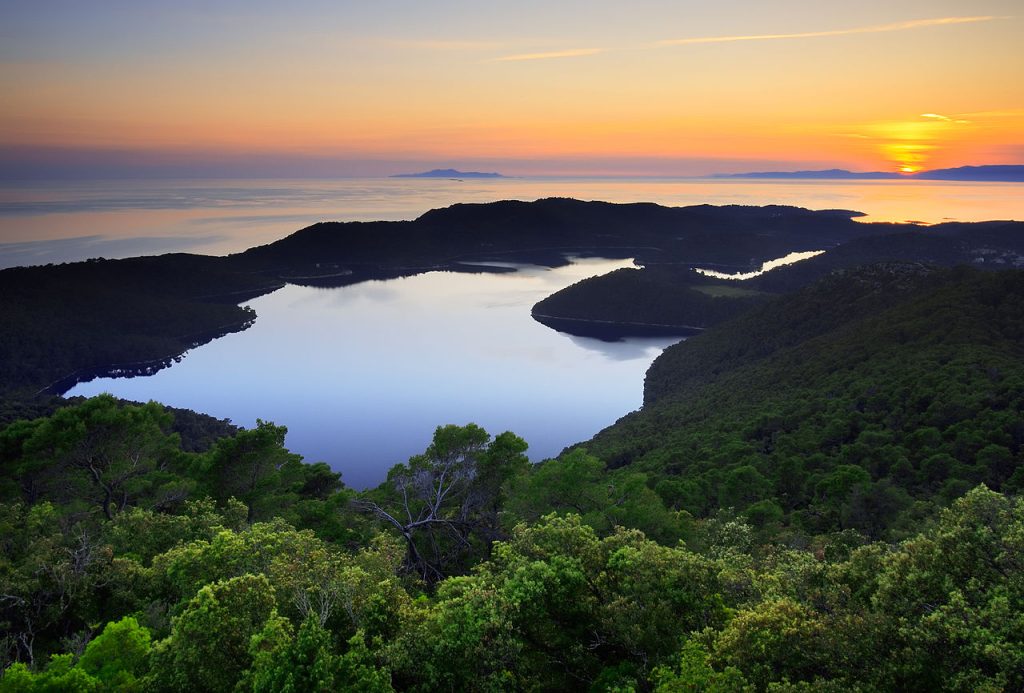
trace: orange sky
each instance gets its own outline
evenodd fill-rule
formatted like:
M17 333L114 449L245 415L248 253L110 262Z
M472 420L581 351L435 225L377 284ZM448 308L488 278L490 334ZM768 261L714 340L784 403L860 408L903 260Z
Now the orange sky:
M268 176L278 159L337 161L339 174L358 175L361 163L379 161L378 173L420 162L427 166L486 164L507 173L648 173L690 175L757 168L841 167L859 170L914 170L971 164L1024 163L1024 12L1018 0L863 2L686 2L566 2L553 9L542 3L405 2L396 0L375 8L324 2L289 4L251 2L199 3L104 3L38 2L0 10L0 156L29 162L44 149L50 160L138 156L155 162L261 156Z

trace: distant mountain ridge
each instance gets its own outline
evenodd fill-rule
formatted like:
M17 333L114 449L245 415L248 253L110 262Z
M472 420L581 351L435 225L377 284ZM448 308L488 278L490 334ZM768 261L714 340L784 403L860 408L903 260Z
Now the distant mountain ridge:
M924 171L911 175L915 178L933 180L995 181L1004 182L1024 182L1024 165L987 165L985 166L963 166L955 168Z
M819 179L830 180L853 179L895 179L908 177L900 174L884 172L854 172L843 169L828 169L826 170L813 170L782 172L776 171L754 172L727 174L716 174L713 178L750 178L754 179L769 178L800 179Z
M712 177L719 178L771 179L829 180L893 180L898 179L929 180L1012 182L1024 182L1024 165L985 165L983 166L965 166L906 174L887 172L855 172L843 169L837 169L779 172L754 172L730 174L719 174Z
M505 178L502 174L495 172L480 172L470 171L466 172L448 168L450 169L435 169L425 172L396 174L389 177L394 178Z

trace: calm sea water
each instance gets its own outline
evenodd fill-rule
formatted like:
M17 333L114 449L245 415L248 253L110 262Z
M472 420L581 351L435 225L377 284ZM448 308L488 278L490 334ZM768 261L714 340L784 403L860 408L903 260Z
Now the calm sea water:
M390 466L424 450L437 424L477 422L494 434L509 429L528 439L533 460L555 455L565 446L586 439L641 403L644 371L671 339L630 340L613 344L559 334L530 319L530 305L576 280L630 264L626 261L582 260L562 269L523 267L511 275L437 273L335 289L288 287L248 303L259 313L254 327L193 350L179 363L150 377L98 380L77 386L70 394L90 395L105 391L134 400L152 399L205 412L251 427L258 418L289 426L288 447L311 461L326 460L354 487L379 483ZM380 179L323 181L136 181L6 185L0 189L0 267L179 251L222 255L275 240L320 220L413 219L427 210L455 203L561 196L618 202L651 201L667 205L712 204L791 204L815 209L842 208L866 212L869 220L939 222L945 220L1024 219L1024 185L897 181L836 182L802 181L505 179L478 181Z
M674 206L697 204L790 204L814 209L839 208L866 212L866 220L940 222L946 220L1024 219L1024 184L905 181L763 181L672 179L542 179L452 180L386 179L198 181L124 181L3 183L0 187L0 267L182 251L222 255L276 240L304 226L323 220L410 220L429 210L459 202L486 202L504 199L530 200L554 196L617 202L647 201Z

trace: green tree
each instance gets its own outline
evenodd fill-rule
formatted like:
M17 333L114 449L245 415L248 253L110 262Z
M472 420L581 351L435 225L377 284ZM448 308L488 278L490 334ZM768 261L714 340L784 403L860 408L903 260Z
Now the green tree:
M355 506L379 518L396 530L405 541L407 549L406 567L429 584L436 583L459 564L460 558L475 550L486 553L497 534L497 517L501 507L503 485L508 479L523 472L528 464L524 454L526 443L508 432L492 441L485 430L473 424L462 427L450 425L437 428L431 444L423 454L412 457L408 463L393 466L379 495L363 497ZM480 543L474 548L473 539Z
M366 693L382 693L393 691L388 673L377 668L365 646L362 633L357 633L348 644L348 651L343 654L336 653L332 644L331 634L314 618L306 618L293 638L290 623L275 616L269 620L262 632L253 637L251 648L254 666L247 676L255 693L304 692L358 691Z
M243 575L203 587L174 620L170 637L154 645L152 670L149 684L155 688L166 690L230 691L251 664L250 643L252 636L262 631L274 608L274 591L265 576Z
M52 656L44 669L36 673L23 663L15 663L6 670L0 682L0 693L62 693L67 690L77 693L97 693L108 690L101 681L74 665L74 657L69 654Z
M79 632L87 627L86 619L96 616L97 594L108 579L109 549L93 526L83 523L68 524L54 505L48 502L39 502L29 508L19 504L11 506L0 504L0 629L6 636L1 639L3 663L13 660L25 661L31 666L44 655L55 650L58 640L67 634Z
M233 497L243 502L247 508L247 522L269 519L280 514L283 508L294 503L305 483L311 480L301 463L301 457L289 452L283 445L288 428L258 419L256 428L241 431L235 436L218 440L212 449L198 460L198 475L204 479L211 495L222 503ZM322 476L318 470L312 476ZM323 482L322 478L314 486Z
M881 636L891 643L893 656L885 662L885 687L942 690L1024 690L1024 621L1021 616L1024 605L1024 499L1011 500L982 486L967 493L941 514L938 525L906 541L882 561L871 601L872 608L886 617L886 629Z
M685 528L684 515L668 510L658 493L649 487L647 475L630 470L606 471L604 462L581 449L574 449L557 458L544 461L530 470L529 474L517 477L512 481L507 506L509 515L517 521L532 523L553 511L562 514L577 514L589 525L602 534L609 534L617 526L636 528L662 541L673 542L682 536Z
M160 493L161 487L173 478L173 468L180 455L177 436L168 434L172 416L154 402L143 405L122 405L110 395L99 395L76 406L62 408L32 428L32 432L22 443L21 483L30 502L44 492L49 499L63 503L86 501L98 505L107 520L144 497L158 507L171 507L183 500L188 491L187 487L177 487L169 494Z
M550 515L534 526L518 525L509 541L495 544L492 560L480 565L473 575L448 579L439 585L435 607L424 614L421 626L403 632L396 676L402 686L419 684L425 689L573 689L601 682L618 685L645 680L654 664L678 651L687 632L721 624L726 615L712 563L681 548L662 547L634 530L619 530L602 539L576 515L562 517Z
M696 640L688 640L681 649L678 661L672 666L661 666L654 670L652 677L656 693L752 693L755 689L735 667L727 667L722 671L716 671L708 662L708 653Z
M131 617L125 617L119 621L108 623L101 634L89 643L76 666L102 683L106 689L121 691L139 691L144 690L141 679L146 672L151 645L150 632Z
M741 672L761 691L771 682L784 680L811 680L817 675L825 674L834 658L826 624L804 605L787 597L759 604L755 608L739 612L714 638L710 663L716 667L732 667Z
M750 465L742 465L727 472L719 492L719 502L721 507L731 507L741 510L764 498L770 491L772 487L771 482L758 472L756 468Z

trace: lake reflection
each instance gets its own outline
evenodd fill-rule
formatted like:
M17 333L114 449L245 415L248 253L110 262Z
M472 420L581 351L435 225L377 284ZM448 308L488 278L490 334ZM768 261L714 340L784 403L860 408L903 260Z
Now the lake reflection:
M380 482L391 465L425 449L437 424L476 422L494 435L508 429L527 439L534 461L555 455L565 446L587 438L641 404L644 372L656 355L677 338L641 339L612 343L562 335L532 320L529 309L535 302L580 279L631 265L631 261L586 259L555 269L527 266L505 274L437 273L330 289L291 286L249 302L259 316L254 326L245 332L228 335L189 353L182 361L152 376L124 379L100 379L76 386L68 395L92 395L107 391L126 399L158 401L230 419L249 428L258 418L289 426L287 446L311 462L323 460L342 473L345 483L360 488Z

